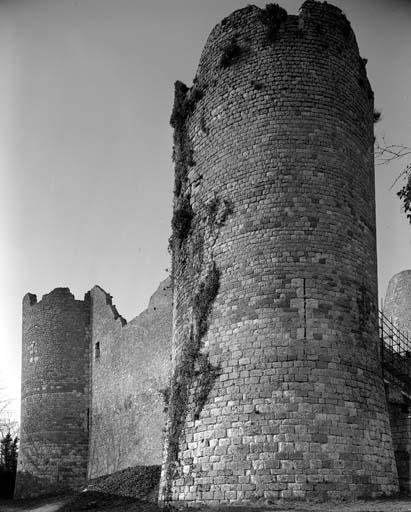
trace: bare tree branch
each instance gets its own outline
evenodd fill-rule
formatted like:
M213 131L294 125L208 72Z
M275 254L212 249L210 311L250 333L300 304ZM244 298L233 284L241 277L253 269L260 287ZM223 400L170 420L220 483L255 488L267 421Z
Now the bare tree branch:
M388 165L395 161L405 159L408 161L400 174L394 181L390 189L392 189L397 184L400 179L404 179L405 183L397 193L397 195L402 202L402 209L411 224L411 147L403 145L391 144L386 144L384 137L381 144L377 142L375 144L375 160L377 165Z
M0 439L3 439L9 431L14 438L17 434L18 436L19 427L18 423L13 412L10 407L13 401L5 396L5 388L1 386L0 391Z

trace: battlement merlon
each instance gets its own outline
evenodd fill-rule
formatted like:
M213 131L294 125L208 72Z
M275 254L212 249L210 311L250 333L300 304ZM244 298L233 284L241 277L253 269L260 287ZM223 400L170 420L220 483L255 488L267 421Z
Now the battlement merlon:
M22 305L23 303L23 309L27 307L32 306L35 304L37 304L37 296L34 294L30 293L26 293L23 298Z

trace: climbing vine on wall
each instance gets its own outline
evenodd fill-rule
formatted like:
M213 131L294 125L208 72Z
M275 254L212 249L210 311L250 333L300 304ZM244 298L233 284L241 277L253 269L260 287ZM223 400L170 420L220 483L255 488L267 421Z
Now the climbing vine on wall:
M193 415L194 419L198 419L200 412L206 401L213 384L219 373L219 368L212 365L208 359L208 355L201 352L203 339L207 331L208 325L208 319L214 302L218 294L220 274L214 263L207 273L205 279L201 283L193 298L193 320L187 338L182 340L180 356L171 380L168 408L169 413L168 424L168 448L166 466L166 501L170 499L171 487L172 480L178 468L178 460L179 442L191 402L191 395L194 388L194 408Z
M172 222L172 228L173 236L176 241L180 246L184 242L188 235L191 227L191 223L194 215L191 205L190 201L190 197L186 195L178 202L174 211Z
M174 144L173 157L175 161L175 186L174 193L176 197L180 196L183 187L186 183L189 167L195 165L193 157L193 153L187 131L187 121L194 111L197 103L200 101L204 93L198 85L194 85L190 90L183 82L175 81L175 98L170 123L174 130Z
M220 272L214 260L213 249L222 227L233 210L231 202L216 195L209 203L196 204L192 202L191 187L188 176L191 167L195 165L193 150L188 132L188 125L198 103L203 97L203 92L197 81L190 90L180 82L175 83L175 101L170 122L174 129L174 147L175 173L174 206L170 244L172 255L172 275L174 280L178 276L178 287L185 281L185 304L187 308L184 320L180 316L177 328L176 362L167 395L168 420L167 427L167 444L163 495L165 503L171 500L171 484L179 470L179 456L180 442L187 416L194 420L198 419L220 372L219 366L212 364L204 348L204 338L207 333L210 315L219 290L220 282ZM200 126L204 121L204 112L199 120ZM197 176L197 182L202 180Z
M203 97L203 91L196 83L189 89L183 82L177 81L175 84L175 98L170 123L174 130L174 137L173 158L175 163L174 206L172 225L172 233L170 241L170 245L172 249L174 242L181 251L183 243L187 237L190 230L194 214L191 206L189 190L187 192L187 183L189 168L195 165L193 155L193 151L187 130L187 124L190 117L193 113L197 104Z

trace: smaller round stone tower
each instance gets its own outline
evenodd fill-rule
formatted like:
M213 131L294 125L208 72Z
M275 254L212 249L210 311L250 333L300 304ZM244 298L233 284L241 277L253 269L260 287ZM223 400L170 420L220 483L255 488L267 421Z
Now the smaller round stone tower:
M21 409L21 436L15 496L20 497L39 495L66 488L76 489L84 483L86 478L88 443L88 401L89 297L87 293L84 301L76 300L67 288L57 288L37 302L36 295L26 294L23 300L22 374Z
M411 270L405 270L396 274L390 279L385 297L384 308L384 312L387 317L391 319L394 324L397 325L400 330L408 330L411 341Z

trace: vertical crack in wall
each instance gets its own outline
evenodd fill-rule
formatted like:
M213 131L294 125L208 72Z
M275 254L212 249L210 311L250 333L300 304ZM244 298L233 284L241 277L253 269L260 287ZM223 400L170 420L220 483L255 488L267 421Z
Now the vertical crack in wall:
M307 306L306 287L306 278L303 278L303 297L304 317L304 338L306 341L307 337Z

